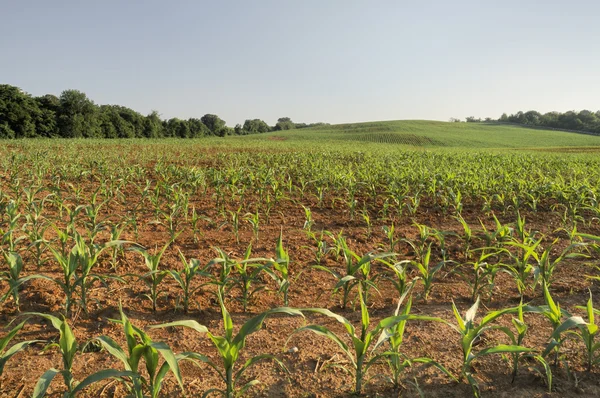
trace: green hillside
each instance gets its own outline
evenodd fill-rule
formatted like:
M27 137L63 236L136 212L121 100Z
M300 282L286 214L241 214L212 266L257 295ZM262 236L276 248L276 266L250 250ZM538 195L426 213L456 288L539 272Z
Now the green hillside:
M561 147L600 147L600 136L595 136L576 133L526 128L517 126L489 123L456 123L433 121L408 120L404 121L388 121L333 125L302 129L273 132L266 134L244 137L244 139L257 140L286 141L290 143L311 141L316 142L322 141L352 144L361 143L381 143L417 147L482 148L538 148Z

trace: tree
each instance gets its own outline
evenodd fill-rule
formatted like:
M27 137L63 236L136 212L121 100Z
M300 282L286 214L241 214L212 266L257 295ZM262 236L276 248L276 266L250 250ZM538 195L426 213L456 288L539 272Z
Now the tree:
M250 134L265 133L270 131L270 128L267 123L260 119L247 119L244 123L242 129L244 134Z
M61 136L69 138L84 137L98 137L101 133L99 119L99 109L83 92L76 90L66 90L61 93L60 100L60 105L58 115L58 125Z
M206 135L210 135L210 132L206 125L199 119L195 118L191 118L187 120L187 123L189 127L190 133L190 137L194 138L208 136Z
M59 98L51 94L47 94L43 96L34 98L38 106L40 112L35 121L36 135L43 137L51 138L60 136L57 123L57 113L60 106L60 102Z
M18 138L35 137L36 133L35 122L40 118L40 111L37 103L30 95L24 92L18 87L7 85L0 85L0 138Z
M226 122L218 117L217 115L211 114L205 114L201 119L202 123L206 126L212 135L223 137L227 134Z
M274 130L277 131L294 129L295 125L289 117L283 117L279 118L275 126Z
M238 124L235 125L234 130L234 134L237 135L243 135L244 133L242 125L238 123Z
M153 110L150 114L146 116L143 122L143 136L149 138L158 138L164 136L164 127L159 115L157 111Z

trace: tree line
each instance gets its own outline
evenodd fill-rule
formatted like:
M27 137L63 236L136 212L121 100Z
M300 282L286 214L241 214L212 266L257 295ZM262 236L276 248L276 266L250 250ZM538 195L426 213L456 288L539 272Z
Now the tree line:
M600 111L593 112L588 110L562 112L549 112L545 114L532 110L526 112L520 111L516 113L508 115L504 112L499 119L495 120L488 118L484 120L470 116L466 118L466 122L495 122L519 124L527 126L566 130L579 131L597 134L600 134ZM456 121L457 119L451 120Z
M161 138L166 137L193 138L211 136L243 135L316 126L324 123L307 124L303 123L295 123L288 117L279 118L276 126L269 126L265 121L258 119L247 119L243 125L237 124L234 128L228 127L223 119L213 114L206 114L200 118L179 119L175 117L164 121L156 110L145 116L129 108L118 105L97 105L81 91L71 89L63 91L59 97L51 94L35 97L25 92L18 87L4 84L0 86L0 139L45 137L46 138Z

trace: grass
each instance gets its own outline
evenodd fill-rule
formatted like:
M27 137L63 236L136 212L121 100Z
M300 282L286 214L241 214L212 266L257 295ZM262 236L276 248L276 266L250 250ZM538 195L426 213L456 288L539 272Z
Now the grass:
M517 126L491 123L457 123L415 120L389 121L334 125L294 130L273 132L266 134L237 138L249 141L284 141L289 144L312 142L346 144L356 147L357 142L366 144L375 143L393 144L401 146L433 148L437 147L456 148L491 148L500 149L523 148L557 148L600 147L600 136L594 136L569 132L534 129Z

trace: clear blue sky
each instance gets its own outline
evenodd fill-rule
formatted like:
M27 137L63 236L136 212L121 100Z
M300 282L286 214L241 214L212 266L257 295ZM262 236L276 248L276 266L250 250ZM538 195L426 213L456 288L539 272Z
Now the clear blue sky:
M156 108L163 117L198 117L215 112L232 126L249 118L261 118L273 125L278 117L288 116L297 122L347 122L398 119L428 119L447 120L451 117L486 116L498 117L502 112L600 109L600 22L600 1L578 1L465 1L341 0L165 1L149 0L55 1L0 0L0 83L15 85L34 95L56 94L69 87L83 91L98 104L122 104L145 114Z

